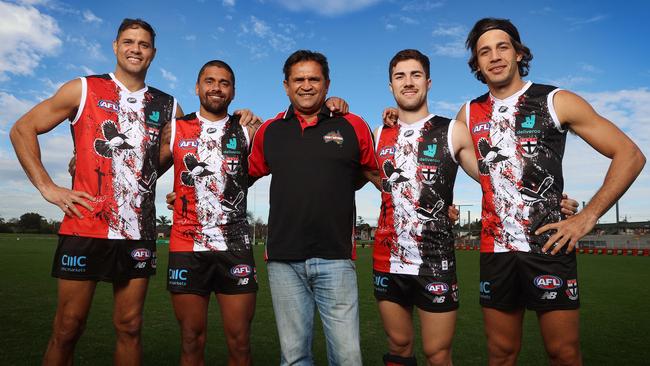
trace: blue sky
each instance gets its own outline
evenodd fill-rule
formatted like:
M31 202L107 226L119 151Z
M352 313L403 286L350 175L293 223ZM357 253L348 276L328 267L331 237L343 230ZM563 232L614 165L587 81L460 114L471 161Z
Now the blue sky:
M50 96L63 82L82 75L113 71L115 63L111 43L123 17L140 17L151 23L157 32L157 55L148 74L147 83L175 95L187 113L199 108L193 89L199 67L210 59L221 58L234 68L237 79L237 96L230 109L249 108L266 120L289 105L282 86L282 65L288 54L299 48L322 51L329 59L331 71L330 95L342 96L350 103L352 112L363 116L373 129L379 124L382 108L395 103L387 87L387 65L394 53L405 48L417 48L430 57L432 85L428 104L433 113L453 117L462 103L487 91L470 73L466 63L468 55L462 43L475 21L486 16L510 18L519 28L523 40L534 54L529 80L570 89L585 97L601 113L630 135L646 154L650 156L650 52L642 38L650 35L650 26L647 20L650 4L645 1L608 2L594 1L473 1L288 0L158 1L107 1L103 2L40 0L0 2L0 135L0 217L7 219L32 211L50 218L62 218L59 209L45 202L23 174L9 142L8 131L15 120L36 103ZM565 190L580 201L588 201L603 181L609 162L575 136L569 136L564 162ZM57 183L68 186L70 180L65 169L73 147L66 122L40 139L44 163ZM631 220L650 220L650 168L646 167L637 181L620 201L621 215ZM454 201L474 206L463 207L463 221L469 208L473 220L480 215L480 187L459 170ZM358 214L371 224L377 221L380 195L369 185L357 194ZM258 181L249 193L249 210L266 222L269 178ZM163 195L172 188L170 173L158 180L158 214L171 215L162 204ZM613 209L601 221L614 221Z

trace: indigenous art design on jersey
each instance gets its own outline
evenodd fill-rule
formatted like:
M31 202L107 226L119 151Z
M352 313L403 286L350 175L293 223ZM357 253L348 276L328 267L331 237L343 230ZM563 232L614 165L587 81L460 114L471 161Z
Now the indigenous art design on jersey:
M77 205L85 218L65 217L59 234L111 239L150 240L155 239L155 185L157 176L160 142L160 132L164 124L171 120L175 112L176 104L174 98L154 88L145 86L142 90L131 92L116 79L113 74L81 77L82 95L79 110L71 126L76 155L76 173L73 179L73 189L86 192L95 197L95 202L90 202L94 209L92 213Z
M567 133L562 129L553 107L553 97L559 88L527 82L521 90L503 101L486 94L468 103L466 109L468 125L473 140L480 173L480 182L483 190L481 252L497 252L520 251L541 253L541 248L552 233L546 233L541 236L534 235L534 231L543 225L561 220L560 204L563 188L562 161Z
M373 254L375 271L419 275L439 275L455 270L455 260L451 224L448 214L448 207L453 202L453 191L457 170L451 142L451 134L454 121L441 117L431 115L423 120L410 125L400 123L394 127L382 127L379 134L376 151L382 182L382 202Z
M240 126L237 118L230 117L214 122L201 117L199 113L193 113L172 122L172 139L170 143L174 161L174 190L176 194L173 223L170 241L170 251L224 251L249 249L248 226L246 218L246 200L248 184L248 165L247 161L249 142L249 137L245 128Z

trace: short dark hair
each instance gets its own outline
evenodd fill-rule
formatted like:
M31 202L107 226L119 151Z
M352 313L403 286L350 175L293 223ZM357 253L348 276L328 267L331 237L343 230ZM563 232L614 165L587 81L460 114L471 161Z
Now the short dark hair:
M476 47L478 40L485 32L496 29L506 32L510 37L511 42L517 53L522 55L522 59L518 63L518 70L521 77L528 75L531 60L534 58L529 48L524 45L521 41L519 33L517 29L509 19L491 18L483 18L478 21L469 33L465 44L466 48L472 51L468 64L475 77L482 82L486 83L485 78L478 69L477 52Z
M327 59L322 53L306 50L298 50L293 53L289 56L285 62L283 69L285 80L289 80L289 76L291 71L291 67L295 64L300 62L311 61L317 62L321 67L321 71L325 78L325 80L329 80L329 68Z
M125 18L120 25L117 33L116 40L118 40L122 32L129 29L141 28L150 33L152 42L152 47L156 46L155 45L155 38L156 34L153 28L150 24L143 20L139 18L133 19L129 18Z
M391 60L389 64L389 81L393 80L392 79L392 72L394 68L399 62L413 59L419 62L422 66L425 72L426 78L429 79L430 77L430 62L428 57L417 50L413 49L405 49L398 52Z
M203 74L206 68L214 66L214 67L218 67L227 70L231 75L233 88L235 85L235 76L234 72L230 66L225 62L220 60L211 60L204 64L199 71L197 78L197 85L200 81L201 75Z

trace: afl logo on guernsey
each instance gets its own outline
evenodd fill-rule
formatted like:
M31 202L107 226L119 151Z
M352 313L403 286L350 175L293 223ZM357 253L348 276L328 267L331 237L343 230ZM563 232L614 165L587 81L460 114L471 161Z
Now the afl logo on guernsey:
M490 123L488 122L483 122L475 125L471 132L474 134L478 134L482 132L489 132L490 128Z
M427 291L435 295L441 295L447 293L449 289L449 287L446 283L442 282L434 282L427 285L426 288Z
M387 156L387 155L390 156L394 155L395 151L395 147L393 146L387 146L383 148L382 148L379 154L380 157Z
M135 260L140 261L144 261L148 260L151 256L151 252L149 249L143 248L136 248L138 249L134 249L131 253L131 257Z
M241 264L231 268L230 271L231 275L235 276L236 277L240 277L240 278L249 276L251 274L252 270L251 266L245 264Z
M184 139L180 141L179 140L178 146L179 148L184 149L189 149L196 148L198 147L198 143L196 139Z
M99 100L97 106L102 109L108 112L113 112L117 113L119 108L118 109L118 104L112 101L106 100Z
M540 275L534 278L534 285L540 289L545 290L552 290L557 289L561 287L563 283L559 277L551 275Z

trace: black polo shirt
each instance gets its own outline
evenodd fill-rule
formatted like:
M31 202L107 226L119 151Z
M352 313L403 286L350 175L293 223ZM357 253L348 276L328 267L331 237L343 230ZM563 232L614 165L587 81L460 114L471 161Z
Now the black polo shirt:
M258 177L271 174L269 224L266 256L268 260L303 260L311 258L340 259L355 258L353 229L355 212L354 206L355 185L362 170L377 170L372 134L366 122L358 116L351 114L334 117L324 105L315 124L307 124L290 108L264 123L255 134L249 159L249 176Z

